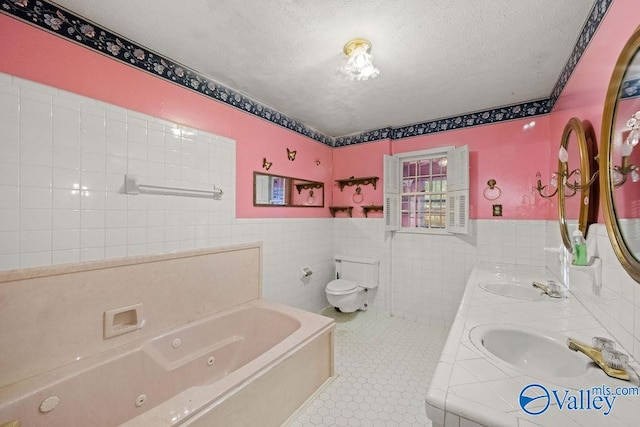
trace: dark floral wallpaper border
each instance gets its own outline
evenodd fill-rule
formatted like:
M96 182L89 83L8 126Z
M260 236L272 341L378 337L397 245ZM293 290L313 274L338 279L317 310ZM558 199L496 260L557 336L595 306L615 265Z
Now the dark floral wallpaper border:
M386 139L394 140L427 134L533 116L549 113L610 6L614 0L598 0L594 6L570 57L565 66L549 98L421 123L393 128L388 127L336 138L323 134L280 112L257 102L186 67L117 35L54 4L41 0L0 0L0 12L55 34L127 64L239 109L330 146L340 147Z
M577 41L576 44L555 85L550 96L550 106L552 109L556 102L583 54L597 30L606 13L614 0L598 0L594 5Z
M388 138L394 140L440 132L474 126L496 123L502 121L535 116L550 113L548 98L543 100L534 101L472 113L426 122L394 128L386 128L362 133L355 135L335 138L334 146L339 147Z

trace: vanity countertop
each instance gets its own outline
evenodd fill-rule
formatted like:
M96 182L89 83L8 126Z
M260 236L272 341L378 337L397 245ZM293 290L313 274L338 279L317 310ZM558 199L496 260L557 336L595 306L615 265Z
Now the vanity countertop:
M542 282L556 279L546 268L499 264L479 264L472 270L459 308L435 371L427 396L427 412L434 425L537 426L637 426L640 413L640 396L615 396L608 415L604 415L607 406L603 399L594 396L593 387L609 387L613 393L617 387L634 387L637 393L638 382L635 373L631 382L610 378L593 364L585 376L567 381L551 375L543 378L530 376L512 365L484 354L470 339L470 333L476 326L490 324L541 331L564 337L571 337L590 344L593 336L612 337L607 331L571 293L567 299L541 298L533 301L510 298L489 292L477 285L487 281L506 282L516 280L521 283ZM530 415L520 407L520 393L530 384L540 384L549 394L549 407L538 415ZM534 387L523 393L526 397L534 392L540 395L541 387ZM556 402L554 392L563 400L562 410ZM631 359L630 366L640 373L637 362ZM616 348L626 354L630 354L618 344ZM603 406L600 410L593 408L595 399L595 406ZM546 401L543 392L541 401Z

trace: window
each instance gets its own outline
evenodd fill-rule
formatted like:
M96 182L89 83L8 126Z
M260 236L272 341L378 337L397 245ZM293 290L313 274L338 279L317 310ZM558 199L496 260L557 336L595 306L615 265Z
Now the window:
M447 147L431 150L401 154L394 156L385 156L385 169L384 173L385 189L385 223L388 231L447 233L468 234L468 146L459 148Z
M401 216L400 223L402 228L445 229L447 178L447 155L429 158L407 159L400 159L401 177L401 189L400 193L401 207Z

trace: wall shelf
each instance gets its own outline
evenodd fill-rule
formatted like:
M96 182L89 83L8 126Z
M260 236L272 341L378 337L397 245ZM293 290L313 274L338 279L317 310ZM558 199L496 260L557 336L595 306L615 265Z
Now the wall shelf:
M371 205L369 206L362 206L362 209L365 217L368 217L368 213L371 212L377 212L375 211L383 212L383 205Z
M295 186L298 192L300 195L302 190L315 189L323 188L323 183L309 182L311 183L299 184L295 184Z
M358 178L353 177L346 179L340 179L335 181L339 184L341 192L345 186L354 186L367 185L371 184L375 190L376 188L377 182L379 179L379 177L364 177Z
M351 206L330 206L329 209L332 216L335 217L336 213L342 211L344 211L348 213L349 217L352 217L352 213L353 207Z

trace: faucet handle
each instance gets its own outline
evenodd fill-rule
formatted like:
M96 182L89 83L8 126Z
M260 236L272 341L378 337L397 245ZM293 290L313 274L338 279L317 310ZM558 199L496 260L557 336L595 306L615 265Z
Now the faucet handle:
M554 280L549 280L548 279L547 284L549 291L550 296L553 295L560 295L561 291L561 287L560 286L556 284Z
M629 358L628 355L622 353L618 351L611 349L606 349L606 348L602 350L602 354L605 364L610 367L614 369L622 370L626 370Z
M554 280L547 280L546 285L539 282L533 281L532 286L541 290L545 294L552 298L564 298L566 297L561 286L556 284Z
M613 340L603 337L593 337L592 342L594 347L602 351L606 349L611 350L615 350L615 343Z

